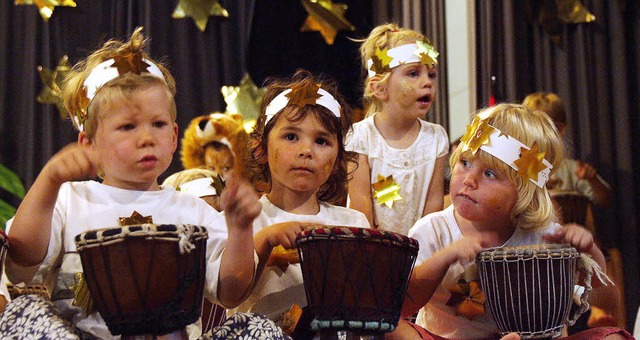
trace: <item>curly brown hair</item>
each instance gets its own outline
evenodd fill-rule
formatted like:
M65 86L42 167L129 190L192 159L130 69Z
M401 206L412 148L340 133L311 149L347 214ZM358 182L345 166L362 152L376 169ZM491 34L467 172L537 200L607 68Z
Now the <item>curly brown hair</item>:
M260 113L255 127L251 134L246 156L252 182L257 187L262 187L265 182L270 186L271 176L268 161L267 141L269 133L282 115L278 114L266 123L266 108L275 97L285 90L301 84L318 85L329 93L337 100L341 107L341 114L338 118L328 109L320 105L308 105L293 111L286 117L295 122L301 121L310 114L315 116L329 132L336 134L338 142L338 154L333 173L329 178L319 189L317 193L317 199L333 204L343 203L347 193L347 182L350 174L347 169L350 161L357 165L357 153L346 151L344 145L344 137L351 127L352 123L351 116L351 109L337 89L336 81L325 76L317 76L306 70L299 69L289 78L269 78L266 82L266 91L262 99Z

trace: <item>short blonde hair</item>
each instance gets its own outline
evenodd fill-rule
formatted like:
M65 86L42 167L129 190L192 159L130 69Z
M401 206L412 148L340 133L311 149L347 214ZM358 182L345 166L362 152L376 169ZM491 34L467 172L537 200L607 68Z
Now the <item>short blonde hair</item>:
M533 110L538 110L544 112L550 116L555 123L566 124L566 110L563 102L557 94L549 92L537 92L527 95L521 104Z
M376 27L371 31L367 38L355 41L363 42L360 48L361 61L364 69L368 69L367 63L375 54L377 49L391 49L399 46L426 40L426 38L422 33L401 27L393 23L388 23ZM364 82L363 96L364 105L367 109L366 116L368 117L382 109L382 103L374 95L370 85L372 80L378 81L382 86L386 86L391 72L381 74L377 74L371 77L367 76Z
M110 109L110 105L121 100L129 100L132 93L155 86L166 86L171 105L170 112L174 121L177 115L174 98L176 91L175 80L166 67L149 57L143 50L148 42L142 33L143 27L138 27L133 32L128 43L115 40L109 40L99 49L75 65L65 79L62 89L62 95L65 106L71 115L78 118L83 125L89 139L93 138L102 114ZM137 74L133 73L127 73L109 81L100 88L93 99L89 103L86 97L84 83L89 75L100 63L118 56L124 56L139 53L144 58L156 64L164 76L164 81L148 73Z
M550 117L542 111L534 111L522 105L514 104L500 104L481 110L471 116L471 120L480 113L488 114L487 123L498 129L504 134L511 136L529 147L536 143L540 152L545 152L544 157L553 166L552 173L560 164L564 158L565 148L562 138ZM450 157L450 165L452 169L462 156L466 157L475 157L487 166L503 173L514 183L517 189L518 198L511 215L512 221L519 227L527 229L541 228L556 219L553 205L546 186L540 187L528 180L523 180L514 169L502 161L481 149L476 154L472 156L470 150L464 151L462 147L458 147Z

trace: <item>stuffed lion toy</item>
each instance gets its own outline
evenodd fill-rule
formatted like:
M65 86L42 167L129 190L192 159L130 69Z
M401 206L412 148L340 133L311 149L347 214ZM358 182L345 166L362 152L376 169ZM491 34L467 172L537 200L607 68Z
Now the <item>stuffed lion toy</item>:
M244 164L244 155L249 137L243 126L243 117L239 114L232 114L215 112L210 114L196 117L191 121L185 132L181 144L181 161L184 169L201 168L206 168L218 173L223 179L232 169L235 173L247 177L247 173Z

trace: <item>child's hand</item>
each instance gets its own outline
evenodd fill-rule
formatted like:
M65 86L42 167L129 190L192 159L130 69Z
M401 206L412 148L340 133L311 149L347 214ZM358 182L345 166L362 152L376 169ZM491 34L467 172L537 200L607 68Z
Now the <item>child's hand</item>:
M596 169L592 166L586 162L578 161L577 164L577 168L575 172L576 176L580 179L592 179L596 177L597 173Z
M269 247L275 247L280 245L286 249L296 248L296 244L295 242L297 235L307 227L314 224L295 222L291 222L285 222L274 224L263 229L265 240Z
M474 261L477 255L483 248L479 239L472 237L463 237L463 238L455 242L446 248L449 254L450 258L450 264L458 261L462 264L470 263Z
M258 194L248 182L237 176L231 175L227 180L225 189L222 194L221 201L227 223L228 229L244 230L253 228L253 220L260 214L262 207Z
M92 153L88 148L83 147L75 143L66 146L52 157L45 166L43 172L53 183L60 184L70 181L91 179L96 177L99 164L97 160L97 156Z
M594 237L587 229L577 224L567 224L557 230L553 233L542 235L545 241L556 243L567 243L574 247L579 252L590 252L594 245Z

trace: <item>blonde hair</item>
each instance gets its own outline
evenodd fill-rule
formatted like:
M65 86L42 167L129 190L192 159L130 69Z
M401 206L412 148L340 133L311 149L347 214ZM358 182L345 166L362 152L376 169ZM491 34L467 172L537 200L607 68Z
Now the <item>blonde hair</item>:
M522 105L514 104L499 104L493 107L486 108L477 112L471 116L471 121L476 115L488 112L489 116L486 120L490 125L498 129L504 134L509 135L530 147L536 142L539 152L544 152L544 158L553 165L552 173L557 168L564 158L565 146L559 133L553 122L548 115L541 111L532 110ZM487 166L505 174L515 184L518 195L517 201L511 213L511 219L519 228L532 229L541 228L556 219L553 205L546 186L540 188L530 181L518 176L515 170L502 161L481 149L476 154L471 156L470 150L464 151L462 147L458 147L451 156L449 161L452 169L463 155L467 157L475 157Z
M104 113L108 111L113 103L130 100L131 95L137 91L160 85L167 87L167 94L170 99L170 112L174 121L177 115L174 98L176 91L175 80L167 69L157 61L150 58L143 50L148 42L144 37L141 27L137 27L132 34L128 43L115 40L109 40L99 49L75 65L65 79L62 89L62 95L65 106L71 115L78 118L83 125L89 139L93 139L99 121ZM140 54L146 59L157 65L164 77L164 81L148 73L135 74L129 73L119 76L103 85L97 92L94 98L89 102L87 98L84 83L89 75L100 63L118 56L126 56L132 54Z
M544 112L549 115L559 128L563 127L558 124L566 125L566 110L563 102L557 94L549 92L537 92L527 95L521 104L533 110L538 110Z
M179 171L169 176L163 181L162 186L166 187L170 186L179 191L180 190L180 186L191 181L202 178L210 178L214 179L217 178L218 174L212 170L201 168L193 168Z
M393 23L388 23L376 27L371 31L367 38L355 41L362 42L360 52L362 65L365 70L368 68L367 62L375 55L377 49L391 49L399 46L426 40L426 38L422 33L401 27ZM382 106L381 101L374 96L371 86L372 79L376 81L384 87L388 82L391 72L382 74L377 74L371 77L367 76L364 82L363 96L364 106L367 108L366 115L368 117L381 110Z

